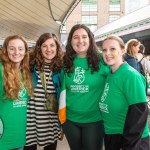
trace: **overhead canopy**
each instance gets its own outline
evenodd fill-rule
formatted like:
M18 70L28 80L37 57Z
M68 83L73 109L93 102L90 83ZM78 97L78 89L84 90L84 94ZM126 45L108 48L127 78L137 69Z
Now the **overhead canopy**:
M144 36L149 36L150 30L150 5L146 5L148 6L142 7L142 8L135 11L129 14L124 16L117 20L106 25L102 27L96 31L94 33L94 37L95 35L96 42L100 42L104 39L109 35L114 34L120 36L122 36L137 32L138 32L139 35L141 31L143 37ZM144 32L143 33L142 31L146 31Z
M78 4L79 0L0 0L0 36L1 38L5 38L6 36L16 34L20 34L24 36L27 40L31 40L35 41L42 34L46 32L52 32L58 35L61 25L69 15L77 4Z

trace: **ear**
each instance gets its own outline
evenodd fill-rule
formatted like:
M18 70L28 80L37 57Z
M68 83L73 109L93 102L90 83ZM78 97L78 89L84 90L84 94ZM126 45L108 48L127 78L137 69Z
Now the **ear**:
M123 56L126 52L125 47L124 49L121 49Z
M122 58L126 52L125 49L121 49L121 52Z

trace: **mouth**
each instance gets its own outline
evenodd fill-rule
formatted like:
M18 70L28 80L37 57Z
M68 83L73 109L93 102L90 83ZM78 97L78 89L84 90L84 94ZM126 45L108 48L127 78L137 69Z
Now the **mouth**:
M111 57L108 58L107 56L106 61L110 61L114 59Z
M19 55L20 56L17 55L13 55L15 56L11 56L16 59L22 57Z
M44 54L48 55L52 55L54 53L50 52L47 52Z
M86 45L81 44L79 44L78 43L77 48L81 48L85 46Z

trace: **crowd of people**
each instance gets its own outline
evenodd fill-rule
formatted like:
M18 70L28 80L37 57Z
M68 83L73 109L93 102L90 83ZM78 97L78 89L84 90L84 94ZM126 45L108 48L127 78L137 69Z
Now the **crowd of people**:
M137 39L131 39L125 44L121 38L115 35L111 35L104 39L102 43L102 51L98 50L93 34L88 27L83 24L75 24L72 28L68 36L67 43L64 51L62 48L59 39L54 33L44 33L37 39L36 44L33 50L29 51L27 43L24 37L19 35L8 36L5 40L0 53L0 150L37 150L38 145L45 150L57 150L58 140L62 140L63 133L65 135L71 150L102 150L103 146L107 150L150 150L149 144L148 111L148 94L149 80L150 68L150 60L147 59L144 52L146 47Z

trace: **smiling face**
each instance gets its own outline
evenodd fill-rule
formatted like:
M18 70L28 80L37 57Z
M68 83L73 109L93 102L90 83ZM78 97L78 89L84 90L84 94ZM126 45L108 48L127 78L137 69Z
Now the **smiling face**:
M9 59L14 63L18 64L18 67L24 58L26 51L24 43L21 39L13 39L15 40L10 40L7 47L7 51Z
M71 44L72 42L72 46L78 57L86 57L87 51L89 47L89 37L87 31L82 28L78 29L73 33Z
M44 58L44 60L46 63L50 63L52 59L56 56L57 51L57 47L56 43L53 38L50 38L46 40L41 46L41 51Z
M111 66L112 72L113 72L119 68L119 67L123 62L123 57L122 59L124 52L124 51L121 47L118 41L113 39L108 39L104 41L102 47L103 50L101 51L103 51L102 56L103 54L103 58L106 64L110 66Z

